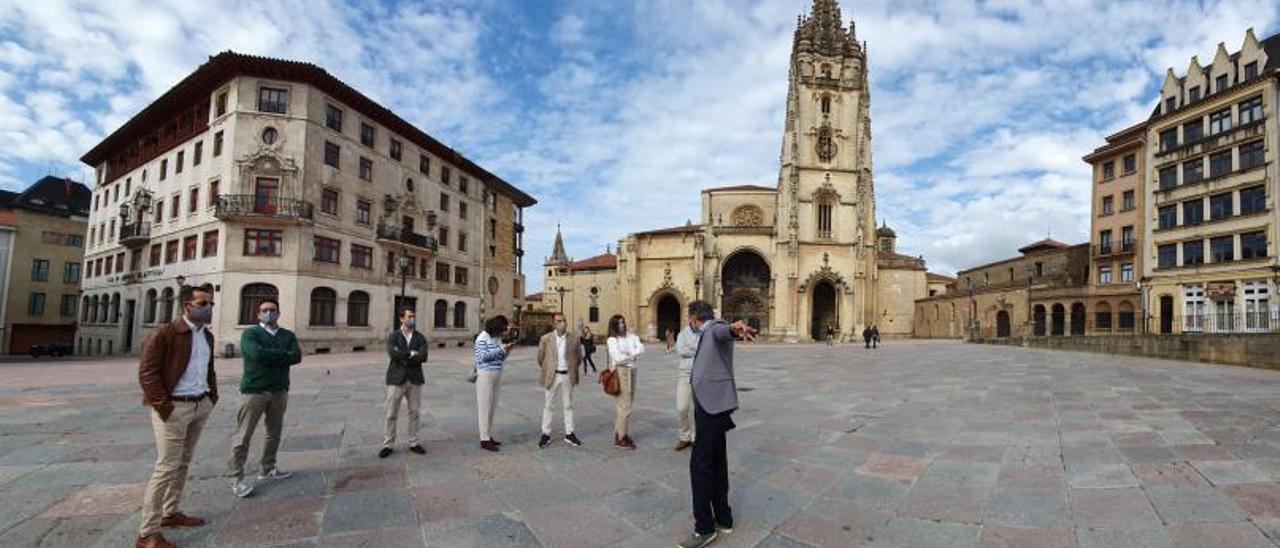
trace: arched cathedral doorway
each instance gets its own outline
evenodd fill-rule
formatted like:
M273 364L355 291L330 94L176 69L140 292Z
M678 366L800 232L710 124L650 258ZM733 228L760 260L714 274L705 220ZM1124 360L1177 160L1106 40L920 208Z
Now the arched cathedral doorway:
M752 327L762 332L768 324L770 273L770 269L766 261L758 254L752 251L743 251L734 254L724 263L722 271L723 310L722 317L728 321L743 320Z
M656 309L656 335L659 340L665 340L668 332L674 337L679 334L681 327L681 307L677 298L670 294L666 294L659 299Z
M822 280L814 286L812 291L811 316L811 325L810 329L812 340L821 341L825 340L828 326L832 327L838 334L840 330L836 310L836 290L829 280Z

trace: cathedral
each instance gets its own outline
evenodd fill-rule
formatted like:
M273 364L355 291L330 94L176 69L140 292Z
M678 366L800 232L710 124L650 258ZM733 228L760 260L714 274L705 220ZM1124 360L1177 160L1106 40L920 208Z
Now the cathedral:
M871 142L870 95L865 44L858 42L852 22L846 29L836 0L815 0L810 15L800 18L794 35L778 178L775 186L740 185L702 190L699 222L631 234L618 241L616 251L576 262L567 257L558 231L552 254L544 265L544 292L532 297L540 309L566 312L572 323L586 323L598 335L604 335L609 315L622 314L640 335L658 339L686 324L686 306L691 300L707 299L726 320L743 319L759 330L763 340L795 342L824 339L829 328L842 340L859 340L864 327L876 326L884 336L911 334L915 300L929 295L924 259L895 253L896 233L885 224L877 228Z

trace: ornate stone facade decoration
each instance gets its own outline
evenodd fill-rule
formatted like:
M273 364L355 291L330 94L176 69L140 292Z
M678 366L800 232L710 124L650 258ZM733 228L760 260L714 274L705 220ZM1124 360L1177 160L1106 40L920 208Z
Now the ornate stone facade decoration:
M759 227L764 225L764 212L759 206L749 204L736 207L731 214L732 225L739 227Z

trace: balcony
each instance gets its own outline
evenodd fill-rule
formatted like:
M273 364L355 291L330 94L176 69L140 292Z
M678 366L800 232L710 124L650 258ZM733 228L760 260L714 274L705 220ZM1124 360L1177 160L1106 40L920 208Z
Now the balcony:
M214 216L224 221L239 220L252 220L256 222L269 221L288 223L310 223L313 219L313 204L304 201L273 196L241 195L224 195L218 197Z
M138 221L138 222L122 225L120 230L119 239L119 243L127 248L134 249L140 248L146 245L151 239L151 222Z
M1093 257L1103 257L1117 255L1131 254L1136 252L1138 245L1136 240L1121 242L1118 246L1115 242L1110 243L1096 244L1093 247Z
M400 227L391 225L384 223L379 223L377 227L377 240L384 242L393 242L412 246L434 252L438 250L438 245L436 240L433 236L409 231L402 231Z

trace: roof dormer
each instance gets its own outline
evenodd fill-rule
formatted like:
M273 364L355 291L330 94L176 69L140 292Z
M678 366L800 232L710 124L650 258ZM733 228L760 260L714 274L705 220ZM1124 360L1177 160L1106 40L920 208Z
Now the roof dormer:
M1241 72L1239 82L1261 74L1263 67L1267 66L1267 57L1265 49L1255 35L1254 29L1248 29L1237 60L1236 66Z
M1167 114L1175 110L1180 106L1182 93L1181 82L1172 69L1168 67L1165 80L1161 88L1161 114Z
M1198 56L1193 56L1187 69L1186 76L1183 80L1184 100L1184 104L1191 104L1197 102L1202 98L1210 93L1205 75L1205 71L1199 61Z
M1212 93L1219 93L1223 91L1236 83L1235 74L1235 68L1230 55L1225 47L1224 43L1220 42L1217 47L1214 59L1209 72L1212 85Z

